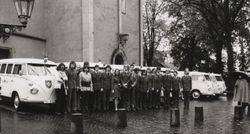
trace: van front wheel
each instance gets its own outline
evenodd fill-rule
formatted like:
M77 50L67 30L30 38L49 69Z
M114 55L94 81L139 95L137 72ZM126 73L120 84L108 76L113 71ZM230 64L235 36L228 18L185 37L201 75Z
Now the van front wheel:
M192 98L197 100L198 99L201 97L201 93L199 91L195 90L196 91L192 91Z
M15 94L13 98L13 104L14 108L16 111L20 111L21 109L21 104L20 99L18 95L19 94Z

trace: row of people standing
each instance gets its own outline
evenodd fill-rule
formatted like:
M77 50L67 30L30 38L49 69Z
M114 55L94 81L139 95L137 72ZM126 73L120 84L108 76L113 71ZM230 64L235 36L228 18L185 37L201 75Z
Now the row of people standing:
M192 82L191 78L188 74L188 70L185 71L185 75L181 78L177 77L177 72L175 71L173 77L168 70L163 76L158 69L153 69L152 71L149 67L146 71L142 71L137 68L134 68L134 65L125 65L123 71L121 72L117 69L111 74L111 67L106 65L105 72L100 72L99 66L95 66L94 71L90 71L89 66L87 62L85 62L83 68L77 71L76 68L75 62L70 62L69 69L64 72L68 78L64 80L66 89L60 89L65 92L65 97L61 93L57 100L58 100L58 107L63 107L62 98L66 98L67 101L66 106L68 112L86 111L93 110L93 111L110 110L110 101L114 101L116 111L120 107L125 107L129 111L133 111L145 109L160 109L160 103L161 93L164 97L164 107L169 108L170 106L170 98L172 95L173 101L173 105L178 108L179 102L179 95L182 88L183 90L185 108L189 108L189 97L190 91L192 87Z

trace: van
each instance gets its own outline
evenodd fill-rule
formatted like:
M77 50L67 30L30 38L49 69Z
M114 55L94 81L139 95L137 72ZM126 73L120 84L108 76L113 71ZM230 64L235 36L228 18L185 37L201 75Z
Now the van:
M220 96L225 94L226 90L226 87L225 82L223 78L220 74L210 74L212 81L213 79L215 90L214 88L215 94L216 96Z
M198 99L202 96L215 96L213 83L210 77L210 74L209 73L199 72L190 72L189 74L192 78L192 84L191 97L194 99ZM178 76L181 77L185 74L183 73L185 72L181 71L179 73L178 71Z
M56 65L54 62L42 59L25 58L15 58L11 59L6 59L0 60L0 96L4 99L9 98L13 101L13 105L16 110L20 110L22 108L22 104L27 103L51 104L55 103L56 97L54 88L57 82L57 80L53 72L54 69L55 71Z

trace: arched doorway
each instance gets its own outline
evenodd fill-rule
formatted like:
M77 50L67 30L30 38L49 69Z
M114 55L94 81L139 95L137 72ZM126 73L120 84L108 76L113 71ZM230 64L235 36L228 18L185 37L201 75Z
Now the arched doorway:
M113 64L122 65L127 63L127 58L125 53L124 50L118 48L116 49L115 49L112 55L111 64Z
M115 58L115 64L119 65L123 65L124 64L124 60L121 54L118 54Z

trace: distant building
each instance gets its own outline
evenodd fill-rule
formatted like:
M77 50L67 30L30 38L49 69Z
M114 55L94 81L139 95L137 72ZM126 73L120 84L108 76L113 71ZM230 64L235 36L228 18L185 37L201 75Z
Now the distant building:
M42 58L46 56L51 60L58 62L71 61L71 60L97 62L100 60L104 63L128 64L135 63L140 66L143 62L142 35L142 0L36 0L32 16L28 23L27 28L13 35L4 43L0 39L0 58L18 57L25 58ZM19 24L13 1L14 0L0 0L0 23L11 24ZM124 42L119 37L125 37Z

